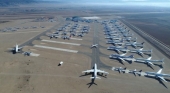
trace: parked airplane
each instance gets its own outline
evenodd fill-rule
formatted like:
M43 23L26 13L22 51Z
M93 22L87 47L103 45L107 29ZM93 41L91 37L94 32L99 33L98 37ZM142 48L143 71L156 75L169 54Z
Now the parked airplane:
M91 48L97 48L98 46L98 44L95 44L91 45Z
M132 34L123 34L124 37L132 37L134 35Z
M83 37L84 35L80 33L80 34L77 35L77 37Z
M114 46L111 46L106 49L111 50L113 50L117 52L118 54L121 50L122 52L126 52L130 51L127 47L123 47L119 46L118 47Z
M127 61L131 61L131 62L135 61L134 56L133 55L127 56L125 56L126 54L127 53L119 55L117 54L112 54L108 57L112 59L117 59L122 61L120 62L125 62L125 59Z
M94 74L93 77L90 78L94 79L98 78L96 79L102 79L99 77L97 77L97 74L101 73L102 74L108 74L110 73L97 69L97 64L95 62L94 67L94 69L84 71L81 73L93 73Z
M52 34L48 36L51 38L49 39L54 38L58 38L60 36L57 34Z
M166 77L170 77L170 74L165 74L161 73L162 71L162 69L161 69L157 72L144 72L148 75L146 76L156 77L154 78L162 80L166 82L168 82L163 78Z
M122 40L120 41L108 41L105 43L110 44L114 44L115 45L120 43L124 43Z
M128 41L129 43L131 41L136 42L137 38L132 39L131 37L125 37L121 39Z
M121 40L123 38L119 36L106 36L105 39L117 40Z
M140 43L135 42L131 43L125 43L125 46L131 46L135 48L138 47L143 47L144 43L145 42Z
M119 73L127 71L126 70L126 66L125 68L119 67L117 68L112 69L114 68L111 69L114 70L115 70L119 72Z
M142 71L142 70L137 71L136 69L134 70L129 70L129 73L133 73L136 77L136 74L140 75Z
M24 54L23 52L24 56L30 56L31 54L31 52L24 52Z
M143 56L145 54L149 54L150 56L152 52L152 48L151 50L143 50L143 48L139 49L136 49L130 50L130 52L139 54L139 55Z
M16 44L17 45L13 48L12 49L13 54L20 52L22 51L20 50L24 47L20 47Z
M140 63L144 63L150 66L152 65L153 67L155 63L158 64L163 64L165 62L163 60L165 59L159 60L151 60L152 57L150 57L146 59L140 58L135 59L135 61Z
M65 40L66 39L70 40L70 37L65 35L66 36L61 37Z

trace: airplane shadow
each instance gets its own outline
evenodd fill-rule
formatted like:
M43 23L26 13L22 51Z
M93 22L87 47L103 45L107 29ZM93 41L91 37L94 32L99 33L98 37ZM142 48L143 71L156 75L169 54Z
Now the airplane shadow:
M117 59L119 62L120 63L123 65L125 65L121 60Z
M159 67L162 68L163 68L163 65L161 64L154 64L154 65Z
M90 88L93 84L96 85L97 85L94 81L96 80L92 78L90 83L88 83L86 84L90 86L87 88ZM91 75L93 78L94 76L94 74L92 73L86 73L83 75L78 76L81 77ZM102 77L107 78L106 76L108 75L105 75L97 73L97 75Z
M166 88L168 89L168 88L163 82L163 81L157 78L150 76L146 76L144 77L155 79L156 80ZM164 79L169 82L170 82L170 80L168 79Z
M155 69L150 65L147 64L147 66L151 68L153 70Z
M87 87L90 88L93 84L96 85L98 85L94 82L95 80L96 79L91 79L91 82L86 85L90 85Z

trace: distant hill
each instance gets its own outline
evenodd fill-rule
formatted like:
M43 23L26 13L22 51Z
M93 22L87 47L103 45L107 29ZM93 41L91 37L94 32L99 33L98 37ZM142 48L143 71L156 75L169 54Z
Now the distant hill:
M36 1L37 0L0 0L0 4L1 8L3 6L8 6L20 4L32 3Z

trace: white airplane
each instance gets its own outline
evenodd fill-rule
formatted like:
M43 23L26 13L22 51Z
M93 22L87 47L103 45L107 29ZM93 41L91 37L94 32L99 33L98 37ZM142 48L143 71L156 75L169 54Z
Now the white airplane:
M150 66L152 65L153 67L155 62L156 63L163 64L165 62L163 60L165 59L159 60L151 60L152 57L150 57L146 59L140 58L135 59L136 62L144 63Z
M170 77L170 74L165 74L161 73L162 71L162 69L161 69L157 72L144 72L148 75L146 76L156 77L154 78L162 80L166 82L168 82L163 78L166 77Z
M15 53L16 53L20 52L23 47L19 47L16 43L16 45L13 49L12 47L12 52Z
M113 68L111 69L119 72L119 73L127 71L126 70L126 66L125 68L119 67L117 68Z
M98 44L95 44L91 45L91 48L97 48L98 46Z
M102 78L98 77L97 76L98 73L103 73L101 74L105 73L103 74L108 74L110 73L97 69L97 64L95 62L94 67L94 69L84 71L81 73L94 73L94 76L90 78L93 79L97 79L95 78L100 79Z
M136 69L134 70L129 70L129 73L133 73L136 77L136 74L140 75L142 71L142 70L137 71Z
M130 50L130 52L139 54L139 55L143 56L145 54L149 54L150 56L152 52L152 48L151 50L143 50L143 48L139 49L136 49Z

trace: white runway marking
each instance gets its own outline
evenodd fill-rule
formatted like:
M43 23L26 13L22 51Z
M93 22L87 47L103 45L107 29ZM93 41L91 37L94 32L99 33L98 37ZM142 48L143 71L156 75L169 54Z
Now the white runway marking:
M64 44L73 45L80 46L81 44L74 43L62 42L50 40L40 40L46 42L57 43Z
M26 32L6 32L0 33L1 34L15 34L22 33L26 33L39 32L43 32L41 31L30 31Z
M69 52L77 53L79 51L66 49L51 47L47 46L35 45L33 46L35 47L42 48L49 49L62 51Z
M69 39L78 40L82 40L84 39L75 38L71 38Z

